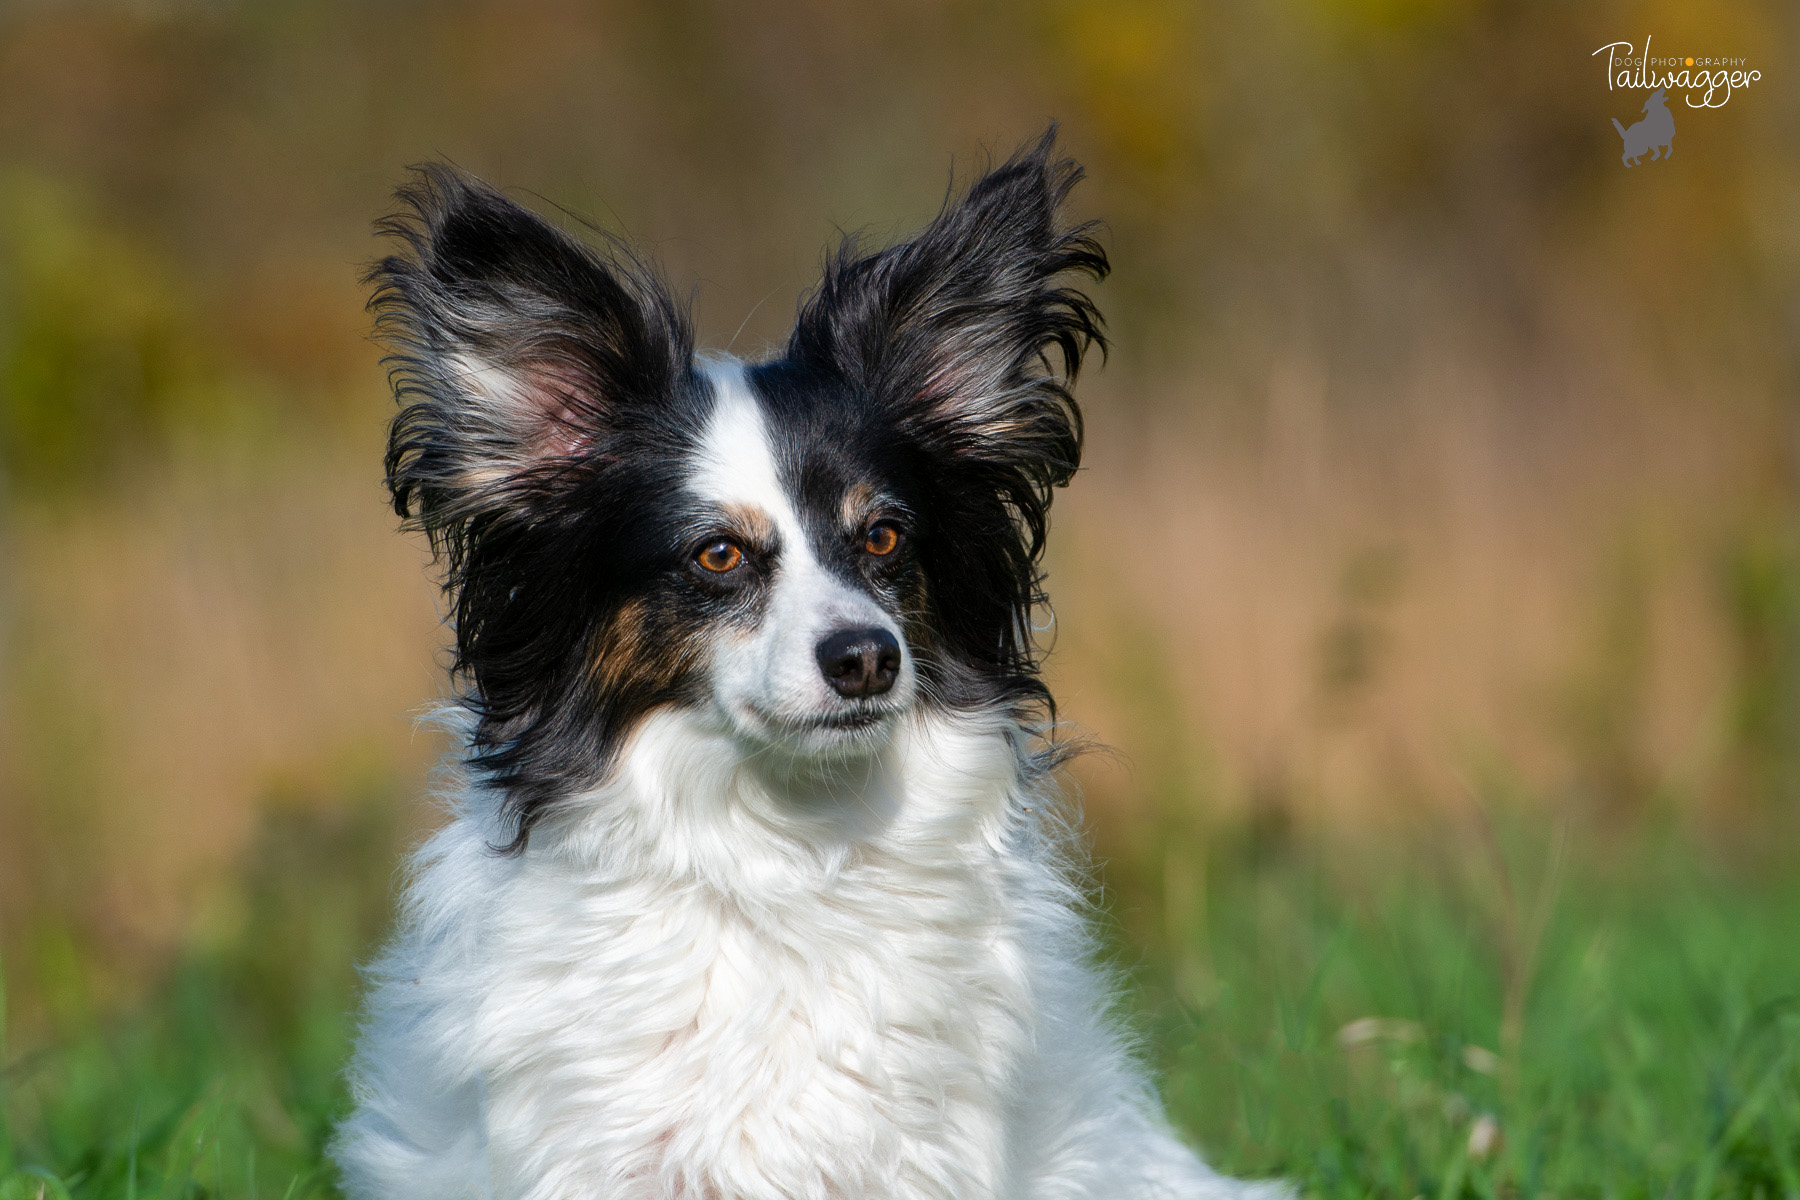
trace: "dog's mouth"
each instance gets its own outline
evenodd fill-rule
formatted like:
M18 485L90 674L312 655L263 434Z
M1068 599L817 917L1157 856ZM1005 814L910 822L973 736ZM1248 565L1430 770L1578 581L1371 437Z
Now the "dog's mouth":
M846 711L793 715L772 712L753 702L746 702L744 706L760 725L774 733L791 737L805 737L809 735L855 734L873 729L886 723L899 714L898 708L892 706L860 707Z

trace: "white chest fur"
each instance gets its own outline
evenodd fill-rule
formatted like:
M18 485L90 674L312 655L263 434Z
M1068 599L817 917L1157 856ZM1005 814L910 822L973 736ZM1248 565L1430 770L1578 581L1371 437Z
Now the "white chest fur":
M1002 723L920 721L880 765L828 778L773 778L746 767L730 743L673 714L646 723L613 784L538 831L525 855L503 858L489 848L499 829L476 795L418 856L401 933L374 970L369 1015L354 1071L360 1107L341 1132L337 1153L353 1196L605 1197L609 1200L817 1200L1125 1195L1134 1190L1108 1158L1130 1155L1132 1173L1161 1158L1158 1178L1200 1167L1153 1126L1143 1090L1101 1016L1105 993L1091 973L1065 873L1031 826L1009 730Z

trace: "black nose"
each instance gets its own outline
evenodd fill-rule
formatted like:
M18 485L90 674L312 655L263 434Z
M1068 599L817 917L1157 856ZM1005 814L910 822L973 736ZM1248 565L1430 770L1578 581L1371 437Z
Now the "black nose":
M827 635L815 647L816 658L827 683L840 695L850 699L879 695L889 690L897 677L901 663L901 650L896 637L884 628L841 628Z

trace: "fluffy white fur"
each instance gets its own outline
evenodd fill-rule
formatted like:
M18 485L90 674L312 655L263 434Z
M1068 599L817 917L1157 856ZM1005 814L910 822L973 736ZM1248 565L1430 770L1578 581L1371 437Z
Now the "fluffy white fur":
M1017 731L1001 718L909 717L885 754L861 768L816 772L747 760L726 725L674 710L649 719L635 736L613 781L539 828L522 856L500 856L496 797L467 787L452 795L452 820L416 854L400 934L372 970L368 1017L353 1071L358 1106L335 1147L351 1197L657 1200L1057 1200L1243 1196L1261 1190L1214 1175L1164 1129L1153 1096L1107 1016L1109 982L1095 969L1055 810L1022 771Z
M700 501L756 509L781 534L784 552L761 627L724 636L713 648L711 704L655 712L633 734L608 785L559 806L516 857L493 851L509 838L498 795L466 780L451 791L451 821L417 853L397 938L372 970L367 1022L353 1071L358 1106L335 1147L349 1193L360 1200L521 1200L1138 1200L1239 1196L1248 1189L1211 1172L1165 1130L1153 1096L1108 1017L1109 982L1095 967L1068 849L1075 845L1032 766L1027 735L1005 715L952 716L910 704L877 749L857 740L820 754L804 718L831 704L811 648L834 625L894 622L872 600L821 568L779 480L768 428L736 362L707 364L716 400L687 484ZM916 686L909 655L894 692L908 702Z

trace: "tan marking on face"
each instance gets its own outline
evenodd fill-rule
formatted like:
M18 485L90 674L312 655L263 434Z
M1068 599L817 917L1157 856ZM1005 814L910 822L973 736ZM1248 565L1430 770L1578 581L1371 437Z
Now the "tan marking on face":
M748 545L763 549L771 548L776 542L776 527L769 514L759 506L744 504L724 505L721 511L728 531L742 539Z
M840 506L840 514L843 525L847 528L855 528L864 524L876 504L876 496L872 488L862 482L851 486L845 493Z
M593 657L594 670L602 686L611 689L625 685L649 683L656 687L672 687L692 664L695 651L680 639L657 636L648 606L642 600L630 600L616 609L596 636Z

